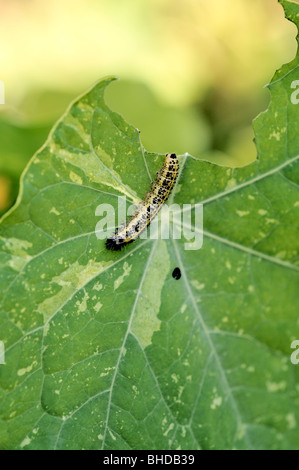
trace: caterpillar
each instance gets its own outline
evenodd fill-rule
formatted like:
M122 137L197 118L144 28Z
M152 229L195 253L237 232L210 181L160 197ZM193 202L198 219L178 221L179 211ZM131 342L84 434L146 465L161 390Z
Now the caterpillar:
M160 210L165 202L168 198L175 184L178 174L179 164L176 154L166 154L164 163L161 169L157 174L156 180L151 185L151 191L146 193L145 200L140 203L137 210L128 222L116 230L115 234L106 240L106 245L107 249L118 251L122 249L125 246L137 239L148 226Z

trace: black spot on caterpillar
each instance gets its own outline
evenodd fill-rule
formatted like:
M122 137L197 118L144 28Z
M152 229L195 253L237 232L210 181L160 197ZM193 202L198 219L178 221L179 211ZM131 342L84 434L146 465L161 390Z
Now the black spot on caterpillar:
M177 280L179 280L181 277L181 272L179 268L177 267L173 270L172 275L172 277Z
M106 247L111 250L118 250L137 239L148 226L160 210L165 202L168 198L175 184L178 174L179 165L177 157L175 154L166 154L163 166L157 174L156 181L151 184L151 191L146 193L145 200L140 203L138 208L130 220L125 224L117 229L116 233L106 240Z

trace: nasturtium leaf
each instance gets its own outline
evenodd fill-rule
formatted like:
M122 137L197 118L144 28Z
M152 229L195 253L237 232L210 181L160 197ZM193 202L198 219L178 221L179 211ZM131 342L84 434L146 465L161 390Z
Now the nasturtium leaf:
M181 173L170 202L204 206L203 245L199 251L184 250L185 239L138 240L120 252L110 252L94 233L99 218L94 214L99 204L111 204L117 210L117 196L126 196L129 203L142 199L165 156L147 153L142 146L138 131L105 105L103 92L112 79L102 80L73 103L51 133L45 144L32 159L22 177L20 194L16 205L1 222L0 283L1 292L0 337L6 348L6 365L0 365L0 447L11 449L299 449L299 367L290 362L292 340L299 339L298 303L299 119L298 57L278 71L270 85L271 101L269 109L254 121L258 159L247 167L236 169L221 167L187 155L179 157ZM299 26L299 4L282 1L287 17ZM178 267L182 276L176 280L171 274Z

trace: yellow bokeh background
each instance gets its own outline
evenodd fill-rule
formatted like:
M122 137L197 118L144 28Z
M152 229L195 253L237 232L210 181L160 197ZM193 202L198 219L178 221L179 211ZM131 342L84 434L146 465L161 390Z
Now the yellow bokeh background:
M107 75L119 76L120 81L112 84L108 90L106 100L112 109L119 112L130 122L141 130L141 140L148 151L189 153L216 163L239 167L255 159L255 150L251 122L254 117L268 106L269 94L264 87L271 79L276 69L293 58L296 52L296 28L284 18L283 9L276 0L22 0L0 0L0 79L5 85L5 105L0 105L0 213L6 211L17 195L19 176L29 159L44 141L51 127L62 113L70 101L100 78Z

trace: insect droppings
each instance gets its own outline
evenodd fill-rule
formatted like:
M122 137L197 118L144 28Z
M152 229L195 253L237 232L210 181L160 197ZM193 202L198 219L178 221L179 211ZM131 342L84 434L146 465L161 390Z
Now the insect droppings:
M172 277L177 280L179 280L181 277L181 270L177 267L173 270L172 275Z

